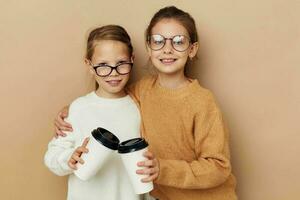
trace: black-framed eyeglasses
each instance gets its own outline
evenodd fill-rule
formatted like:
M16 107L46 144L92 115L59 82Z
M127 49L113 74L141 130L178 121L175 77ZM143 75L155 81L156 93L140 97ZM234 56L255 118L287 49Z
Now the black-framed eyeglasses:
M184 35L176 35L170 38L167 38L163 36L158 34L153 34L155 35L150 35L147 40L148 41L148 45L152 50L157 51L161 49L165 46L167 40L170 40L171 42L172 47L177 51L181 52L186 51L189 47L191 43L190 38Z
M112 72L114 70L116 70L117 73L121 75L129 74L133 66L133 63L131 62L121 62L114 66L111 66L105 63L102 63L94 65L90 62L93 68L98 76L103 77L109 76Z

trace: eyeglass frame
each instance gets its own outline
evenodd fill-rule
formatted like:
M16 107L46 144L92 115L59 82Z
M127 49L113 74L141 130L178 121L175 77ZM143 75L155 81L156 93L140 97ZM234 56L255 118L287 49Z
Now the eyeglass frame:
M102 63L94 65L91 61L89 61L91 66L95 71L95 74L96 72L97 76L102 77L106 77L110 75L113 71L114 70L120 75L125 75L130 73L132 69L133 65L133 62L122 62L118 64L117 64L114 66L109 65L105 63ZM100 67L110 67L111 71L106 75L105 76L103 75L99 75L97 72L97 68L99 68ZM130 65L130 69L128 73L120 73L117 69L120 65L124 65L122 64L128 64Z
M192 43L190 37L189 37L185 35L176 35L172 37L169 37L169 38L162 36L164 35L157 34L154 34L150 35L149 35L147 39L147 43L150 49L154 51L158 51L162 49L163 49L166 44L167 39L168 40L171 40L171 45L173 49L179 52L183 52L187 50L191 45ZM185 50L180 51L174 48L173 43L174 42L172 42L175 37L177 37L178 36L183 36L187 38L188 38L189 45L188 46ZM158 35L162 37L164 39L164 43L162 47L158 49L152 49L150 44L151 36L155 36L154 35Z

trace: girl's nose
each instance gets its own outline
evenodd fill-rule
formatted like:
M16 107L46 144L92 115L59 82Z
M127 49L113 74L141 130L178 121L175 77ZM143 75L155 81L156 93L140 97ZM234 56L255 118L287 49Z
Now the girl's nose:
M114 68L111 73L110 76L118 76L119 75L116 69L117 68Z
M171 42L173 41L169 40L166 40L166 42L163 48L163 52L166 53L172 53L173 49Z

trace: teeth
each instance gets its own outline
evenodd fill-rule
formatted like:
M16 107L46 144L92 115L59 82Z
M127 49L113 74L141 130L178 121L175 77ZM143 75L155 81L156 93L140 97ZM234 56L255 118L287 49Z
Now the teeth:
M115 85L115 86L119 84L121 81L122 80L110 80L112 81L107 81L107 83L113 86Z
M161 59L162 62L174 62L176 60L174 59Z

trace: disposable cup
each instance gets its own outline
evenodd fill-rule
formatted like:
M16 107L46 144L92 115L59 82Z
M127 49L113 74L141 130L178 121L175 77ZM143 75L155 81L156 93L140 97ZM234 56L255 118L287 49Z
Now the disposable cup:
M119 141L119 140L114 134L107 130L103 128L100 127L92 131L92 136L89 141L87 145L88 153L83 153L81 156L84 162L83 164L79 163L76 164L77 168L78 169L74 171L74 173L79 179L83 180L87 180L94 176L99 170L103 165L109 156L111 154L116 150L118 149Z
M141 182L141 179L146 177L149 175L142 175L136 174L136 170L140 169L141 168L137 166L138 161L143 161L146 159L143 155L144 152L147 151L148 144L144 139L140 138L135 138L120 143L119 145L118 152L120 155L124 165L126 169L133 187L136 194L141 194L149 192L154 189L153 188L153 183L151 182L145 183Z

